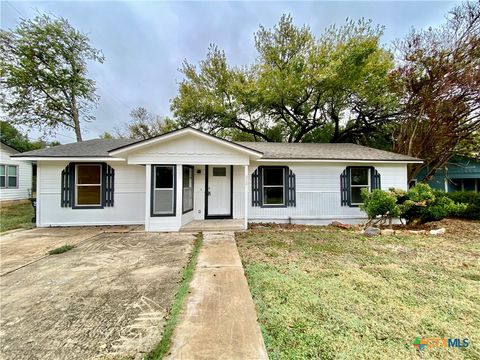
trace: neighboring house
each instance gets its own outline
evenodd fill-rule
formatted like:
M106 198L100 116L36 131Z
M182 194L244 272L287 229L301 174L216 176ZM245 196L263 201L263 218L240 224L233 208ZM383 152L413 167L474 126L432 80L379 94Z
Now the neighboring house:
M32 182L32 164L12 157L20 152L5 144L0 142L0 201L5 201L27 199L31 196Z
M214 219L241 219L246 228L248 222L287 222L307 224L327 224L333 220L354 223L365 220L365 214L357 207L361 201L360 192L362 188L407 188L407 164L422 162L415 158L352 144L331 144L230 142L191 128L185 128L153 138L137 142L126 139L97 139L28 152L17 157L37 162L37 226L53 226L117 224L144 224L147 231L176 231L193 220Z
M443 167L437 170L435 174L428 183L432 188L445 191L445 192L462 191L473 191L480 192L480 160L478 159L462 157L454 157ZM420 179L426 175L427 170L423 170L418 177Z

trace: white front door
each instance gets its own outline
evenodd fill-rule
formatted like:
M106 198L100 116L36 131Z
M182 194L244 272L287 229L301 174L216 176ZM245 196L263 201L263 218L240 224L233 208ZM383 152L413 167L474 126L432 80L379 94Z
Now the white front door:
M208 166L208 186L207 190L208 202L207 216L228 216L232 215L231 212L231 166Z

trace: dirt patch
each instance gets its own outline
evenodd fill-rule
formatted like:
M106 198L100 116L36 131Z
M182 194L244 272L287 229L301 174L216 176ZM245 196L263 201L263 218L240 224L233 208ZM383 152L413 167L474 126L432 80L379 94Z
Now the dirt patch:
M134 357L149 351L160 341L165 317L181 280L181 270L186 264L193 246L194 234L122 233L101 233L65 253L44 258L0 278L1 303L0 336L0 358L5 359L65 359L74 359L120 357Z
M433 222L411 224L407 225L396 224L391 226L385 225L378 225L382 229L392 228L396 230L429 230L443 228L447 230L447 234L458 236L458 234L464 234L467 238L471 236L476 237L480 237L480 221L474 220L467 220L451 218ZM337 226L333 225L323 226L288 224L262 223L248 225L252 233L268 233L273 230L281 233L286 232L301 232L313 230L330 229L339 229L345 231L360 231L365 227L361 225L355 225L341 224L344 226Z

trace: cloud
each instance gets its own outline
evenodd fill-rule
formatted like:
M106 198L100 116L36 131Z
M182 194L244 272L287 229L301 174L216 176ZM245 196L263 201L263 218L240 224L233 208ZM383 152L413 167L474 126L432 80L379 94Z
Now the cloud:
M141 2L137 1L127 2L74 2L22 2L2 1L1 6L1 28L10 28L15 26L20 17L33 17L38 10L67 18L73 26L89 35L92 45L102 50L106 58L105 64L91 64L88 74L97 81L100 101L95 113L97 120L92 123L84 124L85 138L94 138L105 131L110 131L116 126L128 121L130 108L142 106L160 115L169 115L170 99L176 95L178 82L182 79L178 69L184 59L196 63L204 58L209 44L214 43L224 50L231 64L240 65L255 62L256 52L254 47L253 34L260 24L271 28L284 13L290 13L297 25L308 24L315 33L319 34L329 25L343 23L347 17L357 19L361 17L370 18L376 23L387 26L383 41L389 43L396 38L402 37L412 26L423 27L435 25L443 21L444 16L454 4L449 2ZM64 131L59 139L63 142L70 142L73 134Z

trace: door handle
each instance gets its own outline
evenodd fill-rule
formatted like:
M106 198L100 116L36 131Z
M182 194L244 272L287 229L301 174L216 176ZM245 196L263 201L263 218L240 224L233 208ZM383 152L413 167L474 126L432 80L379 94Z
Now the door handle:
M212 195L211 194L210 190L209 192L208 190L208 196Z

